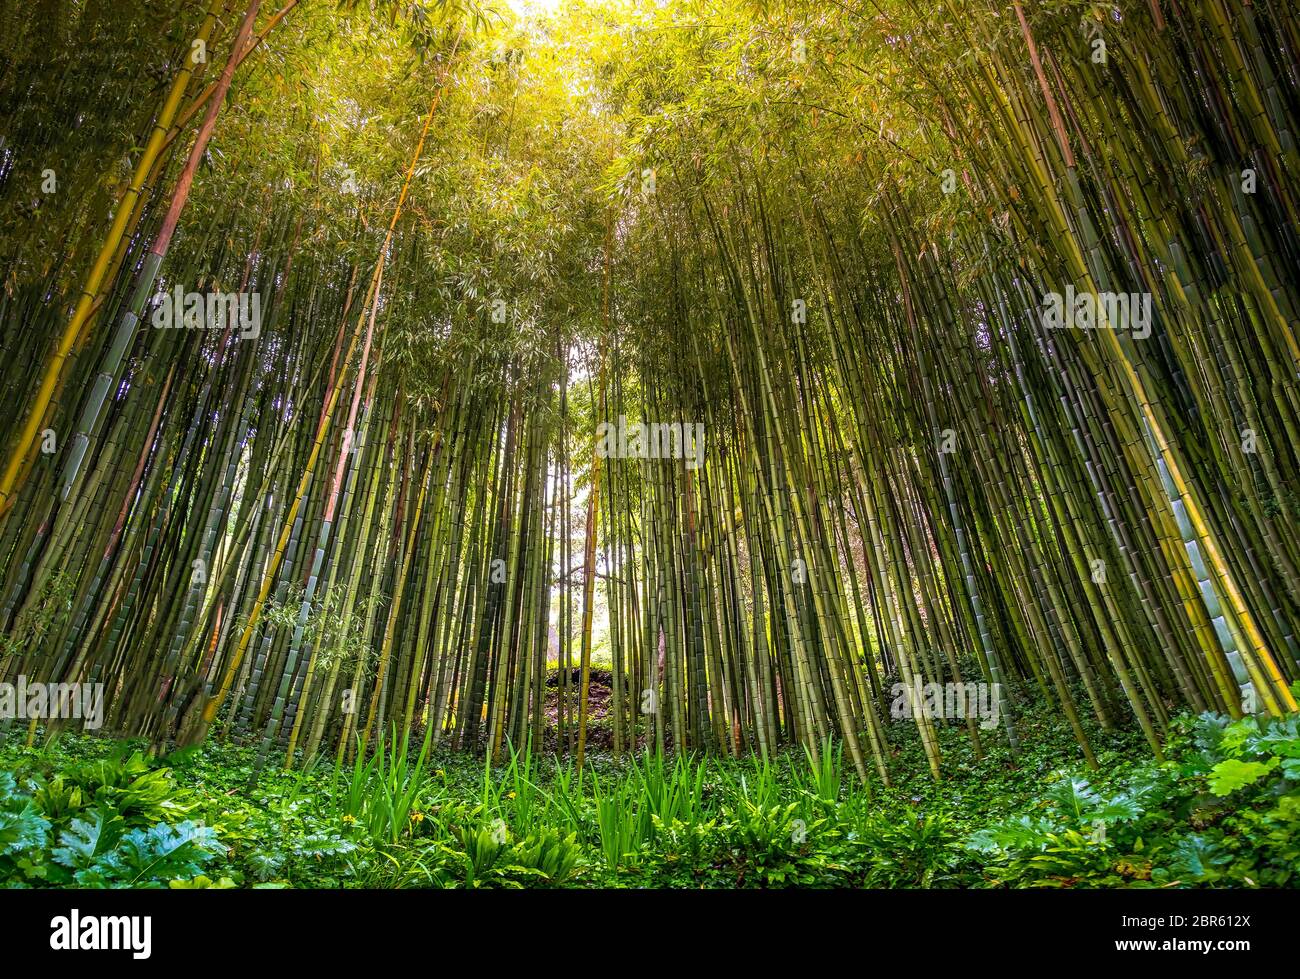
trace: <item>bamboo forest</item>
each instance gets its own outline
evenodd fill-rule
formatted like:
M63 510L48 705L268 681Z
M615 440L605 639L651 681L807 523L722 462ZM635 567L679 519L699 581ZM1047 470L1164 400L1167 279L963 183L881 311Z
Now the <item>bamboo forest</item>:
M847 890L1240 890L1300 888L1300 14L1283 0L0 0L0 889ZM75 908L50 947L91 948Z

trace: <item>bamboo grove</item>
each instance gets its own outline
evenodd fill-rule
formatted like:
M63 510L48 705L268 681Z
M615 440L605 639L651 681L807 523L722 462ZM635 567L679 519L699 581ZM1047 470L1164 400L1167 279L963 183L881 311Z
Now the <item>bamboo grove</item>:
M566 5L549 19L444 3L87 3L0 4L0 415L0 679L105 685L108 731L182 745L213 736L258 744L264 764L346 757L394 727L496 758L507 744L585 755L590 749L593 661L609 665L609 747L752 753L841 741L861 777L888 780L894 685L980 682L1008 690L995 728L910 711L936 779L943 771L934 725L964 723L972 742L1018 748L1017 701L1052 700L1095 766L1084 722L1141 729L1156 756L1176 710L1287 713L1300 672L1300 447L1299 22L1279 0L961 3ZM1045 295L1148 297L1145 328L1054 329L1044 318ZM161 296L256 295L257 328L157 329ZM602 451L602 431L702 432L673 457Z

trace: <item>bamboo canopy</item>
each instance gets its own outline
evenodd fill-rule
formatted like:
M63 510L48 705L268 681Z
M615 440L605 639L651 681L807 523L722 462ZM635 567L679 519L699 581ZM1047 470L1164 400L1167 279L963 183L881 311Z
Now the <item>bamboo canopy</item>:
M610 747L619 755L643 746L737 754L841 741L860 776L887 779L897 702L932 684L987 684L1000 697L996 727L960 719L975 747L1018 749L1017 704L1032 696L1053 701L1095 767L1083 720L1142 730L1157 757L1176 711L1293 712L1300 667L1300 22L1281 0L1022 4L974 0L633 5L568 4L548 27L526 14L447 2L304 4L214 0L206 4L38 4L0 12L0 681L104 684L108 730L165 745L218 737L259 744L264 763L350 756L394 727L497 759L507 744L576 754L590 751L592 664L608 666ZM910 704L933 775L943 774L935 718Z

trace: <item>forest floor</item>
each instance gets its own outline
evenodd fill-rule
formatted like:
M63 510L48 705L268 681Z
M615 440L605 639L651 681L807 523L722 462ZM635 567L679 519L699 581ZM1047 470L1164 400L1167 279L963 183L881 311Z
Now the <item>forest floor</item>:
M873 771L864 785L841 748L823 748L816 760L799 748L757 758L613 757L597 734L581 775L565 759L509 753L493 768L471 755L411 746L338 768L331 761L288 772L274 755L259 772L254 748L214 742L159 758L145 757L142 743L66 733L25 748L25 729L0 735L0 886L271 887L726 887L1065 887L1296 886L1300 881L1300 736L1296 717L1271 722L1185 715L1171 723L1164 762L1156 762L1139 733L1086 728L1100 767L1090 772L1067 727L1033 699L1023 698L1018 715L1020 750L1014 757L1000 732L989 732L979 759L962 725L939 723L945 778L933 780L912 722L889 723L891 786Z

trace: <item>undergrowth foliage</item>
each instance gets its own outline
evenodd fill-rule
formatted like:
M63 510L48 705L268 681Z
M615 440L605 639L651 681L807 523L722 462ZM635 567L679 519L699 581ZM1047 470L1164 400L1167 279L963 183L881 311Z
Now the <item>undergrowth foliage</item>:
M1020 751L1019 683L1055 700L1090 767L1101 768L1088 728L1136 725L1158 759L1170 717L1183 711L1281 717L1294 711L1300 595L1300 341L1297 22L1283 0L1104 2L713 0L578 0L554 5L448 0L150 2L8 4L0 26L0 728L78 719L9 695L26 684L75 684L103 694L103 729L162 751L212 738L259 744L256 770L371 754L394 731L504 762L507 743L585 760L585 755L808 753L823 780L821 747L832 734L857 780L890 781L895 720L915 726L934 779L947 777L940 720L964 719L976 757ZM647 821L609 859L658 831ZM606 816L621 790L601 785Z
M1094 887L1297 886L1300 863L1300 720L1241 720L1207 714L1176 718L1165 763L1144 758L1134 742L1117 742L1102 776L1071 763L1059 730L1014 767L1001 760L971 762L939 792L931 790L920 746L899 745L903 784L855 786L838 747L743 760L647 753L621 764L601 756L580 769L512 747L498 768L430 747L430 739L381 738L375 751L350 765L271 773L251 781L257 758L249 749L209 745L158 758L89 738L65 735L34 751L11 740L0 754L9 770L0 774L0 879L8 886L155 887L490 887L623 886L760 887Z

